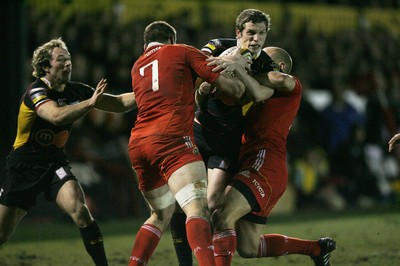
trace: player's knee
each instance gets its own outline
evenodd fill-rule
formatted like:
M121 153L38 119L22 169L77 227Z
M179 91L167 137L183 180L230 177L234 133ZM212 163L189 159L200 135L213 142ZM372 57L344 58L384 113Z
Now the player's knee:
M238 240L238 244L236 249L238 254L243 258L256 258L258 254L258 247L254 247L251 245L245 244L241 244Z
M229 228L234 228L234 223L232 223L232 221L229 216L226 215L221 208L218 208L214 210L211 217L212 222L214 226L215 230L223 230Z
M169 226L174 210L175 206L172 204L161 210L152 211L152 213L150 217L146 222L146 223L150 223L154 225L162 231L163 231Z
M85 227L89 225L93 220L92 216L89 209L88 209L87 205L86 205L82 203L77 203L70 207L71 208L66 209L67 214L70 216L78 227Z

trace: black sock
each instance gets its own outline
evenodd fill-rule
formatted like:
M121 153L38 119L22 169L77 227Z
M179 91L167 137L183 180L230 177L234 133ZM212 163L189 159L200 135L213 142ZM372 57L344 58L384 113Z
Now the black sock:
M192 251L188 242L186 232L186 215L183 213L174 213L171 219L170 225L172 237L177 257L178 257L179 266L192 266L193 262L192 261Z
M85 247L87 251L92 258L96 266L107 266L108 264L106 256L104 247L102 233L101 235L100 229L95 221L85 228L79 228Z

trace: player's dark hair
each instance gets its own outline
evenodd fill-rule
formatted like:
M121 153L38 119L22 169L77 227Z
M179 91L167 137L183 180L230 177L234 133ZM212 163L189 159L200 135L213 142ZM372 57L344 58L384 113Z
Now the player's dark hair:
M176 43L177 34L175 28L166 22L164 21L155 21L151 23L145 28L145 29L143 37L144 37L144 44L146 45L152 42L168 43L171 39L173 43Z
M271 23L270 22L270 16L267 14L259 10L255 9L244 9L238 16L236 20L236 27L241 33L245 27L246 22L259 23L265 23L267 31L269 31Z

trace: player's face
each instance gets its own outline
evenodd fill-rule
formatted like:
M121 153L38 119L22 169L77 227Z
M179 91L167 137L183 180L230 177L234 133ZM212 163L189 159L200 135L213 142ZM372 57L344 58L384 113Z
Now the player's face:
M71 76L72 66L71 57L68 51L58 47L54 49L52 54L52 58L50 62L50 67L46 69L47 73L46 76L52 84L57 85L59 85L64 84L71 80Z
M239 41L240 45L240 47L247 47L253 54L257 53L263 48L267 35L267 28L265 23L257 23L247 22L242 32L238 30L236 30L236 36Z

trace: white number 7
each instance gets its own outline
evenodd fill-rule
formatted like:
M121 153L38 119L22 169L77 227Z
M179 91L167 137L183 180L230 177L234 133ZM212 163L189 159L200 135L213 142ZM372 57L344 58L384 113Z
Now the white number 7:
M149 66L153 67L152 68L152 90L154 91L158 91L159 89L158 69L158 60L155 60L150 63L144 66L139 69L139 72L141 76L144 76L144 70Z

